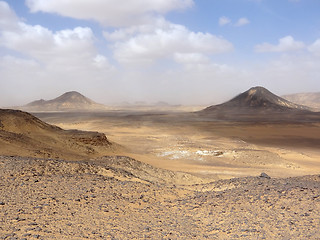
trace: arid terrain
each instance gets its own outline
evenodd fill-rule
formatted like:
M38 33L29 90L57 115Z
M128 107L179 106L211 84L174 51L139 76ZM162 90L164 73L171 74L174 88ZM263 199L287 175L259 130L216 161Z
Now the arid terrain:
M312 93L299 93L286 95L282 96L283 98L294 103L308 106L312 108L316 111L320 111L320 92L314 92Z
M216 179L243 176L254 176L264 171L276 177L287 176L294 176L318 173L320 169L319 161L320 155L320 113L310 112L307 107L294 104L282 99L262 88L254 88L221 105L209 107L201 111L191 113L151 111L116 111L89 113L85 112L79 113L62 112L48 113L35 113L35 115L46 122L59 126L65 129L76 129L103 132L112 141L122 145L121 154L126 155L161 168L165 168L169 170L180 170L202 175L208 175Z
M226 103L195 112L167 111L163 109L89 112L85 111L36 112L32 115L21 111L0 110L0 201L0 239L320 239L320 115L302 106L290 103L259 87L243 93Z
M319 161L320 157L320 123L289 123L285 122L275 123L210 121L205 118L199 122L198 116L178 113L169 115L152 113L120 112L112 113L38 113L37 116L46 121L66 129L77 129L93 131L97 129L107 135L110 140L123 146L120 154L129 156L152 165L174 171L179 170L196 174L207 175L216 179L243 176L254 176L264 171L274 177L293 176L318 173L320 169Z
M319 226L320 202L319 175L290 178L269 178L265 175L217 181L203 185L185 186L161 182L131 174L137 165L130 163L126 171L108 166L109 158L105 158L97 162L81 162L26 158L0 157L0 188L0 235L2 239L316 239L320 238ZM128 158L112 158L111 162L117 162L122 165L123 161L132 163ZM151 168L145 165L140 170Z

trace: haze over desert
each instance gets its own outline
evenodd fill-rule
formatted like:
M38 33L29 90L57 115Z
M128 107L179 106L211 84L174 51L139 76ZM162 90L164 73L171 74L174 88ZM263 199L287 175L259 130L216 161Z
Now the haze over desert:
M263 87L254 87L221 105L207 107L197 112L183 112L180 108L167 110L154 106L152 111L141 108L125 110L107 110L77 92L69 92L51 101L37 101L21 108L39 109L33 115L19 110L0 110L1 133L0 137L1 169L1 220L4 224L0 228L0 233L4 238L49 239L145 239L193 239L310 238L320 237L318 229L319 220L320 122L320 113L311 111L308 107L291 103L273 94Z
M0 239L11 240L55 239L59 240L106 239L114 240L133 239L275 239L320 239L320 20L318 0L209 0L127 0L121 3L115 0L78 1L74 0L26 0L20 1L0 0Z

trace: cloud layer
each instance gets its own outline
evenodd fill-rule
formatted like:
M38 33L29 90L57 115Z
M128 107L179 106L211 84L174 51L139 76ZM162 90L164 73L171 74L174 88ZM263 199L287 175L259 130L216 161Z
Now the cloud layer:
M233 49L232 43L220 37L207 33L197 32L193 32L181 25L169 23L163 19L159 19L155 26L148 25L118 30L112 33L105 32L104 34L107 40L115 40L113 45L114 57L120 62L126 63L131 62L152 62L159 59L173 59L182 62L192 59L192 61L206 59L211 55L227 52Z
M320 39L316 40L313 44L308 47L308 50L315 55L320 57Z
M63 0L27 0L26 3L33 13L39 11L51 13L56 13L61 15L78 19L94 20L106 26L119 27L143 24L151 22L160 14L164 14L171 11L183 9L191 7L193 4L193 0L128 0L120 4L118 0L92 0L88 1L70 0L67 1Z

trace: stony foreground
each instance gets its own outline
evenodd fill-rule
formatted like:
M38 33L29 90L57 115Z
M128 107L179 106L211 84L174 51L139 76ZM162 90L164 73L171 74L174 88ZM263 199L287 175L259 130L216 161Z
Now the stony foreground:
M270 178L266 175L219 181L205 184L191 185L180 185L166 184L140 177L129 172L109 167L108 163L80 162L68 162L53 160L28 159L13 157L0 157L0 239L320 239L320 175L281 179Z

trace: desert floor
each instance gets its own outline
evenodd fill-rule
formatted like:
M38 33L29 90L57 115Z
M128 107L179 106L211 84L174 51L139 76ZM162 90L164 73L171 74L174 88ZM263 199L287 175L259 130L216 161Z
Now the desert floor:
M186 113L174 113L115 111L100 113L35 113L40 119L67 129L77 129L104 132L113 145L94 146L93 151L84 151L88 145L82 145L65 133L56 136L58 131L39 130L33 134L31 129L26 129L31 144L40 133L42 144L28 147L13 138L5 138L6 147L13 140L17 144L12 155L0 156L0 239L114 239L281 239L320 239L320 123L256 122L234 122L216 121ZM48 148L44 151L37 151L44 146ZM10 126L14 131L16 126ZM19 157L19 151L24 155ZM89 137L97 134L91 133Z
M34 115L47 122L68 129L77 129L104 132L111 142L116 142L124 147L118 154L129 156L157 167L175 171L182 171L216 179L221 179L244 176L255 176L264 171L272 177L283 177L298 176L310 174L316 174L320 172L320 123L301 123L275 122L271 123L261 122L228 122L203 119L189 113L169 113L171 114L152 112L119 112L115 111L106 113L39 113Z
M10 157L0 157L0 239L320 239L319 227L320 223L320 175L289 178L270 178L265 175L254 177L234 178L230 180L221 180L206 184L180 185L170 183L170 176L174 179L185 179L185 184L194 181L186 175L180 176L172 172L159 170L124 157L103 158L99 161L86 162ZM116 167L109 166L110 162L122 167L121 171Z

